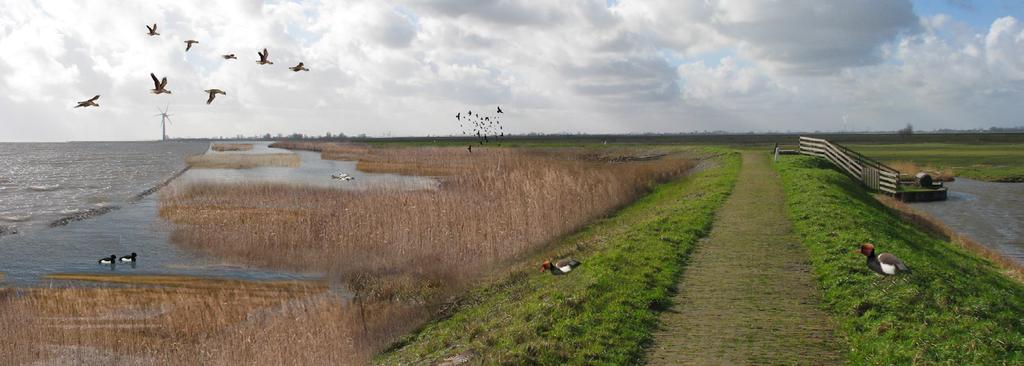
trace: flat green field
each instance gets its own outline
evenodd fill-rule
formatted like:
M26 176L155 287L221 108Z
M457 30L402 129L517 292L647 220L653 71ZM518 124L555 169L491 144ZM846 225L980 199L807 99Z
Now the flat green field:
M846 146L869 157L888 163L902 161L909 161L921 166L927 166L940 169L949 168L959 177L988 181L1003 182L1024 182L1024 144L1017 143L1009 144L996 143L978 144L930 143L913 143L911 144L851 144Z

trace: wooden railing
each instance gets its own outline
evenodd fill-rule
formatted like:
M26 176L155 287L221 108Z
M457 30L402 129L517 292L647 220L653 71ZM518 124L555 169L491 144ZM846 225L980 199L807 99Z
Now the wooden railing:
M881 163L838 144L826 140L800 136L800 152L803 154L822 157L828 160L852 177L862 182L869 188L895 196L899 190L899 181L900 173L896 170Z

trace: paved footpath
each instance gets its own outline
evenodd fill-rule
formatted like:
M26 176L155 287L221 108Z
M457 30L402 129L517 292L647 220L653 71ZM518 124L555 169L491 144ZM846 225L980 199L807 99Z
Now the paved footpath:
M838 364L841 360L832 336L833 328L828 317L820 308L820 295L814 284L806 252L792 232L791 225L785 215L785 198L778 175L773 169L768 153L744 153L742 167L733 192L719 211L710 236L696 248L680 281L672 308L661 316L659 329L655 334L655 341L647 356L650 364L663 365Z

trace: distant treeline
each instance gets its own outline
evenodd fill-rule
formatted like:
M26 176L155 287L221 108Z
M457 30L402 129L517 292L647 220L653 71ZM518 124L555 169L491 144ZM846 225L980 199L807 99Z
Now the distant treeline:
M534 133L514 135L506 134L502 141L521 143L533 141L542 142L556 141L586 143L649 143L744 144L797 144L798 136L811 136L841 143L1024 143L1024 127L1004 128L993 127L985 130L950 130L899 132L834 132L740 133L716 132L684 133L606 134L552 134ZM348 137L344 133L319 135L311 135L294 133L288 135L278 134L274 135L266 134L259 136L245 136L191 139L178 139L183 140L217 141L226 140L259 140L266 141L301 140L350 142L403 142L420 143L429 142L472 143L476 138L468 136L416 136L394 137L369 137L364 134Z

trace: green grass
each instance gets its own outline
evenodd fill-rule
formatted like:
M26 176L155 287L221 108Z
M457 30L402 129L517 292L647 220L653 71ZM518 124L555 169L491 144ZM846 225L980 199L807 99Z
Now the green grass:
M828 310L838 322L840 335L846 338L848 361L853 364L982 364L991 365L1024 363L1024 285L1002 275L993 264L948 242L934 238L905 223L875 200L859 184L833 168L825 160L806 157L787 157L777 164L787 195L787 209L795 230L807 249ZM865 266L864 257L852 252L864 241L874 242L879 251L896 254L912 269L912 273L891 278L878 277Z
M730 152L720 156L718 166L680 180L658 186L653 192L611 217L598 222L553 245L547 256L570 255L582 261L582 266L564 277L538 272L541 256L525 262L505 278L470 291L450 317L429 323L377 359L379 364L432 364L451 356L469 352L474 363L503 364L627 364L639 362L657 321L659 311L669 306L671 293L693 245L709 231L715 210L722 205L734 184L740 163L739 154Z
M865 155L884 162L903 161L910 161L922 166L929 166L937 168L952 168L957 176L980 180L1004 182L1024 182L1024 144L1016 143L959 144L947 143L918 143L910 144L846 145L852 149Z

